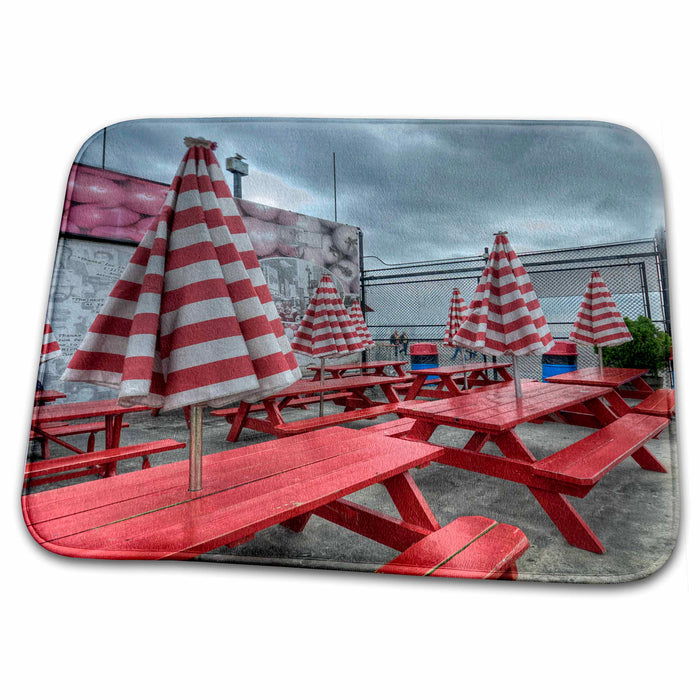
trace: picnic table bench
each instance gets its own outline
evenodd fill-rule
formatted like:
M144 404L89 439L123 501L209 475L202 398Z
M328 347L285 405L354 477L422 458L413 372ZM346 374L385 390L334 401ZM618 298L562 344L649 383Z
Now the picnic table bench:
M234 546L250 539L257 532L278 523L300 532L313 514L403 553L423 540L426 551L411 550L405 556L429 566L433 550L432 569L443 569L448 559L453 562L449 575L488 578L501 572L506 578L515 574L514 564L526 546L523 534L511 533L511 555L504 554L501 538L493 538L485 553L473 549L474 556L459 558L462 552L475 546L476 531L490 528L490 523L480 521L468 529L463 522L449 529L446 537L408 471L441 456L442 448L337 427L275 441L270 441L203 457L203 482L201 492L188 491L188 461L26 496L22 498L23 516L32 535L47 550L69 556L111 559L189 559L225 545ZM344 497L373 484L383 484L397 509L398 518L350 501ZM403 562L404 573L413 573Z
M142 458L142 470L150 467L149 456L166 451L185 448L187 444L170 439L155 441L91 452L26 463L25 472L25 485L36 486L52 482L70 480L98 473L104 476L110 476L106 471L106 465L133 458Z
M416 369L410 369L409 373L413 376L412 382L398 386L397 391L406 390L405 398L406 402L420 396L442 399L447 397L459 395L465 390L478 386L487 386L494 383L487 375L488 370L494 370L499 376L501 381L512 381L512 377L507 368L511 366L511 362L481 362L432 368ZM433 387L425 388L427 383L437 384Z
M463 469L523 484L529 489L570 545L601 554L606 549L566 497L584 498L607 472L630 455L645 470L665 472L665 467L643 445L663 430L670 421L663 417L630 413L620 417L602 400L614 390L610 387L522 382L522 398L516 400L511 383L479 388L462 395L438 401L397 405L397 414L416 420L412 427L402 435L402 439L427 442L437 427L443 425L473 432L463 449L445 446L440 462ZM537 460L514 430L516 426L558 413L580 404L596 418L599 428L596 432L542 460ZM496 444L503 457L481 453L482 448L489 442Z
M95 448L95 441L97 433L106 432L106 423L103 419L102 421L92 422L73 423L61 422L43 426L41 434L32 429L30 432L30 440L39 440L41 443L42 459L50 459L50 446L51 440L43 436L47 434L51 438L59 438L87 434L88 438L86 452L92 452ZM129 423L122 422L122 429L129 428Z
M66 398L66 394L55 390L47 390L43 389L35 391L35 405L44 405L55 401L61 399Z
M631 409L633 412L666 417L671 418L675 413L675 393L673 389L659 389Z
M124 414L152 410L146 406L120 406L115 399L104 400L39 406L35 407L32 415L30 439L41 439L56 443L77 454L85 454L83 450L62 439L61 432L72 421L87 421L97 418L103 418L105 427L105 449L113 449L119 447ZM106 464L106 475L112 475L116 473L116 461ZM80 432L68 432L67 435L80 434ZM44 452L48 448L42 448Z
M260 404L252 405L242 401L238 407L213 410L211 415L225 418L232 425L226 440L235 443L244 427L281 437L367 418L373 418L393 411L393 405L400 402L400 397L393 391L393 385L402 381L402 377L395 377L371 375L360 375L320 381L302 380L295 383L286 389L264 399L262 404L267 416L263 418L250 415L254 409L259 411ZM289 422L285 421L282 414L283 402L288 399L298 399L310 395L317 396L322 393L327 394L329 400L346 406L343 413ZM388 402L373 401L363 394L371 387L380 387Z

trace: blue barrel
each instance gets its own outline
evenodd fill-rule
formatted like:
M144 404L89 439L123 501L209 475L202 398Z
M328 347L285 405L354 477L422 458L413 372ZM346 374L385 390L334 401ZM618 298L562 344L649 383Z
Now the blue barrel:
M557 341L552 349L547 353L542 356L542 380L546 382L549 377L577 370L577 348L575 343L570 341Z
M417 369L434 368L439 366L438 355L438 349L436 343L413 343L410 347L410 365L411 369ZM437 375L432 375L426 379L436 379Z

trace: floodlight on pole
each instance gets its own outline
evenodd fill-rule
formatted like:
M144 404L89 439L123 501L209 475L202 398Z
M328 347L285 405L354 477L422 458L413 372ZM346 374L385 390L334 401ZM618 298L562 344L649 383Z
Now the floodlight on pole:
M234 157L228 157L226 160L226 167L227 171L231 172L233 176L233 194L234 198L242 198L242 177L249 175L249 167L247 163L245 163L245 157L237 153Z

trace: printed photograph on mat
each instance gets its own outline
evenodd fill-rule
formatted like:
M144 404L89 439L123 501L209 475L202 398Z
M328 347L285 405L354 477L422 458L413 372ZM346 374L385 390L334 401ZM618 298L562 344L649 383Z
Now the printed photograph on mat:
M647 142L624 126L598 122L234 119L138 120L105 127L85 143L70 169L44 328L22 496L24 520L37 543L58 555L96 559L192 560L473 579L613 583L642 579L658 570L672 553L677 538L679 510L672 337L663 192L659 165Z

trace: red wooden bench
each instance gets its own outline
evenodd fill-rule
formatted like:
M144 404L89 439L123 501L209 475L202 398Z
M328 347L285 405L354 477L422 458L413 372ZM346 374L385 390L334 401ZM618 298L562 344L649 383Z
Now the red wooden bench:
M298 408L307 409L308 405L320 402L320 396L315 396L293 398L290 400L283 399L278 406L280 410L287 408ZM326 403L333 402L339 404L343 401L354 396L351 392L339 392L326 394L324 398ZM217 409L212 414L220 417L231 418L235 417L239 410L238 406L229 408ZM264 404L258 403L249 407L248 412L261 412L266 411Z
M395 412L396 404L382 404L360 409L290 422L281 424L276 427L277 432L283 435L295 435L359 420L368 419L372 419L386 414Z
M170 439L165 439L157 441L150 442L87 453L72 455L27 463L25 470L25 486L29 481L34 486L64 480L69 480L93 474L102 471L104 464L139 457L143 458L142 465L143 470L150 467L149 456L157 453L186 447L186 443Z
M643 454L635 454L647 441L660 433L670 423L666 417L630 413L556 453L532 464L531 469L535 475L554 477L560 481L581 486L593 486L611 469L631 455L638 458L642 467L655 471L667 471L659 465L648 463Z
M387 436L397 437L405 435L413 426L415 423L415 419L411 418L400 418L395 420L374 424L361 429L363 432L373 432L380 433Z
M428 535L411 546L390 562L378 569L376 573L463 578L493 579L497 578L512 579L517 578L516 560L530 547L527 538L519 528L481 516L460 517L442 528Z
M84 434L88 434L87 452L94 452L96 434L105 431L105 421L99 421L90 423L79 423L75 424L65 423L44 426L42 429L47 435L54 437L64 437ZM50 459L50 441L46 439L40 434L33 430L30 433L30 440L42 440L42 459ZM128 428L130 424L123 422L121 428Z
M673 389L659 389L643 400L633 408L633 413L638 413L671 418L675 413L675 393Z
M391 413L395 413L398 405L405 407L415 404L423 404L424 402L415 400L410 402L390 403L377 405L370 407L312 418L280 424L275 429L282 435L295 435L359 420L371 419Z

